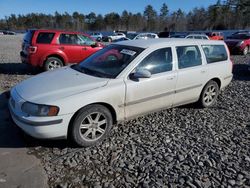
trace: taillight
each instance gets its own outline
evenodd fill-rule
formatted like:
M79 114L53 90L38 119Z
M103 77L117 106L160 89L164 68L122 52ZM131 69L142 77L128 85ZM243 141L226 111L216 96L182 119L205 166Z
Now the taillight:
M35 46L29 46L29 53L36 53L37 49L37 47Z

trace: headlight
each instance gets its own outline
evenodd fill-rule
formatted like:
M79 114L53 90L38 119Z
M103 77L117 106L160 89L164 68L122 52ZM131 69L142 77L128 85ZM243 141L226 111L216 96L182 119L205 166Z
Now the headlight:
M32 116L56 116L58 114L59 110L60 109L56 106L43 105L31 103L29 102L25 102L24 104L23 102L22 108L21 106L22 111Z
M237 43L237 46L241 46L244 42L245 41L241 41Z

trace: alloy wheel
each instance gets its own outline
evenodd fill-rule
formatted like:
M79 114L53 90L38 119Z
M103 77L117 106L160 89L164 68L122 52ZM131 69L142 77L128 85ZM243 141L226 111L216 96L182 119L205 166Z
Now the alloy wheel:
M61 66L60 62L59 62L55 60L51 61L48 63L48 66L49 70L53 70L57 68L60 68Z
M206 105L210 105L215 100L217 93L216 87L214 85L210 85L209 88L208 86L204 94L204 99L203 97L204 102Z
M80 127L79 128L79 132L82 139L89 141L94 141L99 139L105 133L107 126L107 120L103 114L99 112L95 112L86 116L81 123Z

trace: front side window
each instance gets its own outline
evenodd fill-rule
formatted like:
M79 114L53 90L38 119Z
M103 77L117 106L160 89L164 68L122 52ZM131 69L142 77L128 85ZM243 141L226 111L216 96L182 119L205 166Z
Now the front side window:
M36 42L36 43L41 44L50 44L55 34L56 33L41 32L40 32L37 37Z
M224 61L228 59L227 51L226 50L224 45L202 45L202 48L205 54L208 65L210 63L220 62L218 61Z
M194 46L196 45L192 46L180 46L176 47L178 60L178 65L179 69L183 69L185 68L197 66L202 64L201 55L198 46Z
M90 46L95 44L96 42L90 38L86 36L82 35L78 35L78 42L79 40L78 44L83 45L85 45Z
M155 74L164 72L173 70L172 69L172 53L171 48L163 48L155 51L150 54L144 59L142 61L137 67L136 69L144 69L148 70L151 74Z
M72 68L80 72L91 75L92 76L110 78L116 78L120 72L121 72L128 66L130 62L136 58L144 49L143 48L135 47L120 45L110 45L95 53L89 57L79 64L77 65L73 65Z

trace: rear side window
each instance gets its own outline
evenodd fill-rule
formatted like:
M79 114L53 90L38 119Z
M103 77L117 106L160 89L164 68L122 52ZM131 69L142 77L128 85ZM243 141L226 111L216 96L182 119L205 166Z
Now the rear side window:
M78 44L82 45L86 45L90 46L95 44L96 42L88 37L83 35L78 35Z
M202 64L201 55L198 46L194 46L196 45L192 46L180 46L176 47L178 60L178 68L181 69L187 68L190 67L198 66Z
M208 65L210 63L220 62L218 61L224 61L228 59L227 51L226 50L224 45L202 45L202 48L205 54Z
M36 43L41 44L50 44L55 34L55 33L42 32L41 31L38 35L36 42Z

